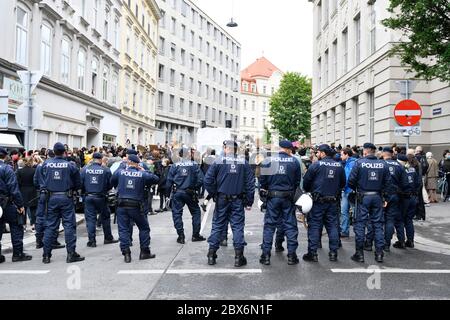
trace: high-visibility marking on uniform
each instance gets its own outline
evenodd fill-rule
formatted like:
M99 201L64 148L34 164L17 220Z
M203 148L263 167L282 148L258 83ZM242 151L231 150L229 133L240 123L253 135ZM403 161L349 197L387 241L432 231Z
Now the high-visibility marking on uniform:
M389 268L385 269L367 268L356 268L354 269L330 269L334 273L394 273L399 274L397 273L414 274L450 274L450 269L407 269Z
M4 274L9 275L14 274L27 275L46 274L50 273L50 270L0 270L0 275Z
M395 116L421 116L422 114L421 110L397 110L394 112Z

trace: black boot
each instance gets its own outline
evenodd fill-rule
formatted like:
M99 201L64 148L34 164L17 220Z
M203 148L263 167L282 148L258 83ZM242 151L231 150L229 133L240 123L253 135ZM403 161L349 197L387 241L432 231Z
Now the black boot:
M394 248L401 249L405 249L406 247L405 248L405 243L402 241L398 241L394 243L393 246Z
M201 235L200 234L196 234L192 236L192 242L199 242L204 241L207 239L205 238Z
M284 250L284 246L283 248L282 242L276 242L275 245L275 252L283 252Z
M91 241L93 240L89 240L87 243L87 247L94 248L96 247L96 242L95 240Z
M388 244L384 245L383 250L385 252L389 253L390 251L390 245L386 245Z
M243 250L235 250L235 262L234 266L237 267L245 266L247 263L247 261L243 254Z
M207 255L208 261L208 265L215 265L216 263L217 254L216 256L216 250L210 249L209 250Z
M30 255L28 255L22 252L21 254L17 255L13 255L12 260L12 262L19 262L28 261L32 259L32 256Z
M105 239L104 241L104 245L113 244L118 243L119 241L119 240L112 238L110 239Z
M383 258L384 256L383 251L379 252L376 252L375 255L375 261L379 263L382 263L383 262Z
M71 263L80 262L85 260L85 258L80 256L78 253L74 252L70 253L69 252L66 261L67 263Z
M152 259L156 257L156 255L151 253L150 248L144 248L146 249L141 249L141 250L140 254L139 259L142 260Z
M291 253L293 254L289 254L287 255L288 261L288 265L295 265L299 263L299 260L296 253Z
M414 248L414 242L411 240L407 240L405 243L405 247L410 248Z
M49 255L44 254L43 257L42 262L45 264L49 264L51 261L51 255L47 254Z
M342 248L342 243L341 239L339 239L338 246L340 248Z
M43 241L41 240L36 240L36 249L40 249L44 247Z
M260 258L260 260L259 260L261 264L266 265L270 265L270 254L265 254L263 253Z
M364 243L364 250L366 251L370 251L374 250L372 248L372 243L371 243L367 241Z
M363 250L357 250L356 252L351 258L353 261L361 263L364 263L364 254Z
M225 239L220 242L220 246L226 247L228 244L227 239Z
M337 257L338 255L336 251L330 251L329 254L329 260L333 262L336 262L337 261Z
M65 248L65 245L60 243L57 241L52 245L52 249L61 249Z
M183 234L179 235L177 239L177 243L181 244L185 244L185 236L186 235Z
M318 257L317 253L313 253L309 252L307 254L303 255L303 260L309 262L318 262Z
M126 249L128 250L123 250L122 253L124 257L124 262L127 263L131 263L131 253L130 249Z

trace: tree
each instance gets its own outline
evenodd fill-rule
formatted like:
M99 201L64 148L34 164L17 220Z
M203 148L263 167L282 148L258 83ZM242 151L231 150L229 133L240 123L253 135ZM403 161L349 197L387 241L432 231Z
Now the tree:
M312 84L310 79L298 73L294 73L290 72L285 74L281 82L279 90L271 97L270 104L270 110L269 114L272 120L272 127L277 130L282 138L293 140L297 140L302 134L310 138L311 116Z
M429 80L437 78L445 82L450 82L450 2L447 0L391 0L388 11L396 14L389 18L382 21L384 25L394 30L400 30L409 40L398 44L394 47L391 53L399 56L403 65L408 66L408 71L415 71L418 78Z
M272 143L272 135L268 127L266 126L264 126L264 130L263 141L264 144L268 144Z

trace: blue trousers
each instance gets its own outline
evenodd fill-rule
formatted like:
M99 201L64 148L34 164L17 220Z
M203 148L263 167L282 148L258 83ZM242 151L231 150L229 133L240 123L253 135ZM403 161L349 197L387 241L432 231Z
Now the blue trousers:
M130 240L131 238L130 227L133 221L137 226L139 230L139 234L140 244L141 249L145 249L149 248L150 244L150 227L147 219L147 215L141 212L140 208L118 207L117 210L117 219L119 238L120 244L120 248L122 252L130 248Z
M330 202L318 203L320 202L315 202L308 216L308 253L316 253L320 242L323 228L325 225L329 239L329 250L335 252L339 249L339 241L338 218L338 210L337 203Z
M85 199L85 211L86 225L88 233L88 237L90 241L95 241L96 235L96 231L97 215L98 213L102 224L104 235L105 240L112 240L113 238L111 230L111 226L110 211L108 206L106 197L102 197L89 195Z
M341 209L340 224L341 234L348 236L349 236L350 230L350 213L349 211L352 207L354 212L354 206L350 204L349 200L348 199L348 193L343 192L342 194L341 205Z
M246 245L244 237L245 218L245 214L243 202L241 199L227 200L222 197L218 197L212 221L211 236L208 238L209 248L216 251L218 249L224 233L227 227L229 221L233 234L233 245L236 250L243 250Z
M1 242L5 223L8 223L10 227L10 234L13 247L13 255L20 255L23 251L23 236L24 234L23 225L18 223L18 216L17 209L14 205L10 204L4 209L3 216L0 220L0 244Z
M36 212L36 218L35 229L36 233L35 234L37 243L42 242L43 242L45 226L45 195L41 194L38 201L38 204Z
M274 234L276 229L280 230L279 226L282 226L283 238L285 233L287 240L288 254L295 254L298 247L298 230L297 221L295 215L295 206L290 200L282 198L270 198L267 202L267 209L265 214L263 236L263 244L262 248L264 254L270 254L272 247ZM281 235L278 235L276 241L280 240Z
M201 213L200 208L198 204L192 197L192 196L182 191L178 191L173 194L172 203L172 215L175 228L179 236L184 234L183 219L182 221L183 209L186 204L192 216L192 220L193 234L197 236L200 232L201 226Z
M405 197L400 199L401 215L395 223L395 227L397 231L397 236L399 241L405 241L405 230L406 232L406 239L414 242L414 232L415 234L414 228L413 219L416 213L416 209L418 201L417 195L411 197Z
M354 230L355 234L356 250L362 250L364 246L365 236L365 229L368 223L373 227L376 252L382 252L384 247L384 230L383 228L384 224L383 201L380 195L367 195L363 197L362 201L358 203L356 213Z
M399 203L399 198L397 194L393 195L392 195L385 210L385 245L389 247L391 245L391 241L394 233L395 222L399 220L401 216L401 213Z
M52 250L52 246L56 241L59 227L61 220L64 228L65 239L67 252L71 253L75 252L76 246L76 218L75 214L74 203L72 199L64 195L52 195L48 202L48 211L45 217L44 246L44 255L51 255Z

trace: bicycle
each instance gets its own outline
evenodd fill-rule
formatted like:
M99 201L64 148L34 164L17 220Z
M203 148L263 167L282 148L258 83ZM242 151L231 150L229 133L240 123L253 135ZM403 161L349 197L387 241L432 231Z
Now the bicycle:
M442 177L438 179L438 191L441 197L442 202L446 202L447 199L449 195L448 192L449 191L448 188L447 177L450 173L448 173L440 171L438 175Z

